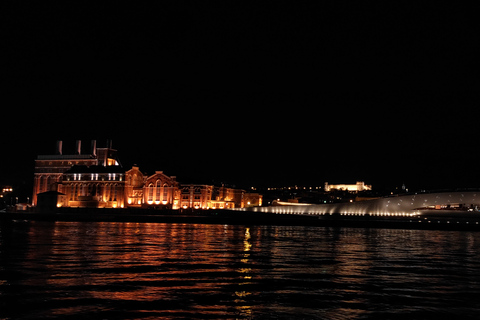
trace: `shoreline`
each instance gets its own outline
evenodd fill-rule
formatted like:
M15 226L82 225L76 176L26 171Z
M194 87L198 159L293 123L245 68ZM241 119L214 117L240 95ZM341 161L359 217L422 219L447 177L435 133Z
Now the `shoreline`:
M0 212L0 221L16 221L20 220L33 221L41 221L98 222L170 223L207 224L246 225L294 226L368 228L439 230L480 231L480 217L468 217L460 215L421 215L413 217L394 217L360 216L344 216L336 214L326 216L308 215L293 215L225 210L194 211L180 212L173 210L158 211L154 210L90 209L63 209L47 212Z

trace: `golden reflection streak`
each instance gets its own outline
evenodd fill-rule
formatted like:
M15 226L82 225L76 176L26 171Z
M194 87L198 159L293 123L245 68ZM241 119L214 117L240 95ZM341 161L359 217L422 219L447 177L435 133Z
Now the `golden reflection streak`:
M245 298L253 293L245 290L239 290L235 292L236 300L235 298L236 308L242 317L251 317L253 313L252 306L248 304ZM245 231L243 245L243 257L240 261L245 264L249 263L250 257L250 252L252 245L250 242L251 236L250 232L250 228L247 227ZM239 283L239 286L243 286L251 283L252 275L251 276L252 269L247 267L242 267L237 269L237 272L241 273L242 275L243 282Z

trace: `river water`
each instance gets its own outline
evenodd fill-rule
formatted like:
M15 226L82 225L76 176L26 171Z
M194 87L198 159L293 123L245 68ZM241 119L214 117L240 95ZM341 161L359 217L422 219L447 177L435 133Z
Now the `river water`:
M414 230L265 226L246 226L183 224L95 222L0 222L0 319L426 319L449 315L465 319L480 319L480 233Z

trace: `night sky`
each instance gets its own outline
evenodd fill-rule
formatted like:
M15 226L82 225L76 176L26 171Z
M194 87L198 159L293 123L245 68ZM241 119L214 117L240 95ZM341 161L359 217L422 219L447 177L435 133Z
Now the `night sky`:
M359 179L378 188L406 185L412 189L480 187L479 155L478 68L479 44L473 12L478 9L450 3L448 7L436 2L391 3L387 2L282 3L266 1L261 4L238 2L173 2L169 4L162 1L153 8L136 4L60 3L2 4L2 36L3 48L0 184L25 182L31 184L35 155L54 153L56 139L64 141L64 153L73 152L76 139L83 139L86 152L91 139L97 139L99 147L111 138L126 169L135 164L149 174L159 169L183 182L224 183L241 186L322 185L325 181L353 183Z

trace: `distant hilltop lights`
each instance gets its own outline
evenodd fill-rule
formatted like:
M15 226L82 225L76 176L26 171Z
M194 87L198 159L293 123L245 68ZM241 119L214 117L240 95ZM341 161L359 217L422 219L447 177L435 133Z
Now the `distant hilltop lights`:
M82 141L77 139L73 154L63 154L63 141L57 141L54 155L39 155L35 161L33 198L32 204L42 209L51 209L56 207L115 208L134 207L138 208L171 209L220 209L253 207L262 205L262 195L255 193L248 193L244 190L203 184L182 184L176 181L176 176L168 176L161 171L157 171L151 175L144 175L136 165L126 171L122 166L117 154L117 150L112 148L112 141L108 139L105 147L98 147L96 139L91 141L88 153L82 153Z
M325 182L324 187L324 192L336 191L334 190L343 191L353 192L355 193L365 191L372 191L372 185L367 185L362 181L358 181L354 184L330 184L327 182ZM320 186L300 186L294 185L296 186L278 187L268 187L267 189L268 191L283 190L320 190L323 188Z
M367 185L362 181L357 181L356 184L330 184L327 182L325 182L324 188L326 192L333 190L341 190L355 192L367 191L371 191L372 189L372 185Z

